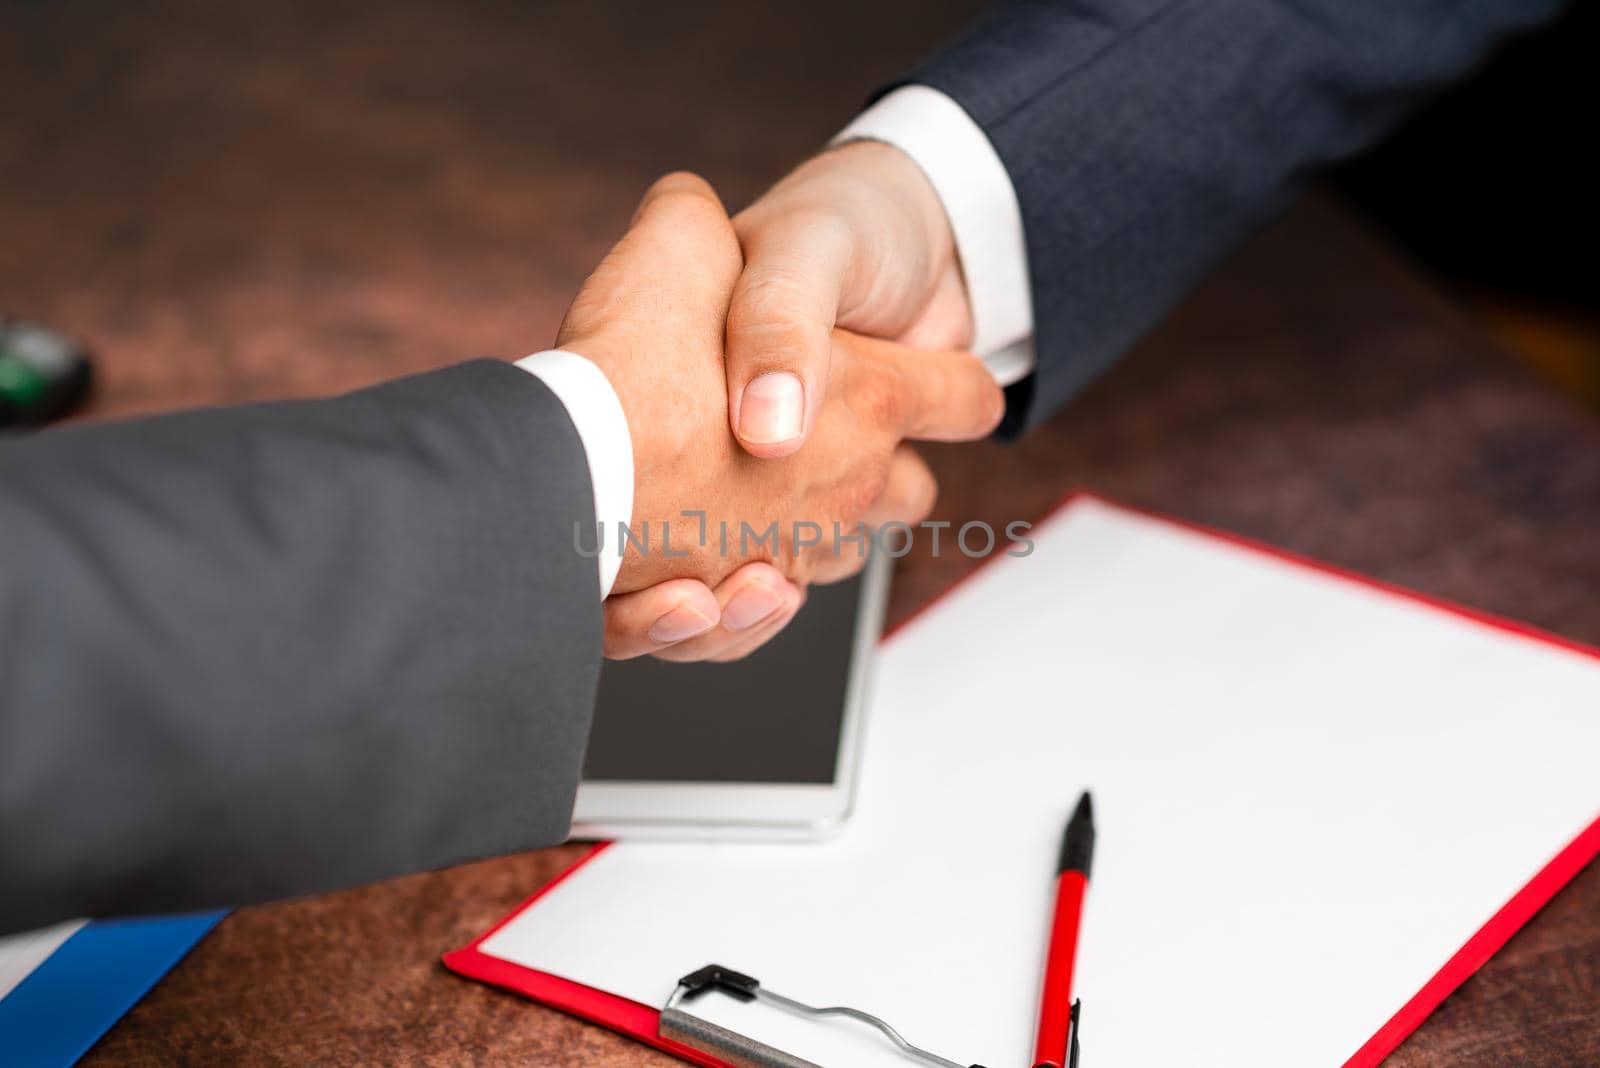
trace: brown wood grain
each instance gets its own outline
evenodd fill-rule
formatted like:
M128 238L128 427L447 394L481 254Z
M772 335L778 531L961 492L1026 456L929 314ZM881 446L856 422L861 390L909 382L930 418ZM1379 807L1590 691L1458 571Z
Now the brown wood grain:
M617 233L648 180L678 166L701 170L738 205L825 139L873 87L948 32L971 4L686 5L405 3L209 5L17 5L0 9L0 310L74 330L99 348L102 380L92 417L116 417L198 404L326 393L484 353L514 357L549 343L570 294ZM1037 518L1073 486L1250 535L1402 584L1600 644L1600 425L1518 371L1424 280L1335 206L1306 204L1235 257L1112 373L1023 443L927 450L944 488L938 515L951 520ZM615 1036L443 972L437 955L478 933L578 855L571 845L233 913L89 1054L87 1065L512 1064L610 1066L672 1063ZM1394 1066L1600 1065L1600 869L1592 865L1390 1059ZM895 587L892 618L903 618L962 575L967 560L907 559Z

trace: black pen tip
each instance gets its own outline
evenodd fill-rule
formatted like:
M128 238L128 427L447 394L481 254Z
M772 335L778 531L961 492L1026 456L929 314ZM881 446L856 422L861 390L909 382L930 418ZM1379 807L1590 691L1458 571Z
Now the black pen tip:
M1063 837L1058 872L1075 871L1081 872L1085 877L1089 877L1095 840L1095 832L1091 794L1086 791L1080 797L1068 822Z

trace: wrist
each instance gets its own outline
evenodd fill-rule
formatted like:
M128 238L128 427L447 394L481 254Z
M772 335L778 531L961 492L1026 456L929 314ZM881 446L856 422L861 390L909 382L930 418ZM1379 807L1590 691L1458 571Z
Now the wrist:
M633 525L648 502L640 499L639 486L651 472L648 461L659 453L647 439L651 423L639 409L641 404L638 385L630 378L621 347L602 333L572 335L563 330L555 342L555 349L581 357L599 369L610 385L620 408L627 434L631 481L630 509L627 515L615 517ZM615 535L615 529L606 531L608 539Z
M628 331L605 330L579 335L564 330L557 340L557 348L582 357L600 369L614 391L626 429L631 458L629 512L612 517L605 530L603 554L615 562L613 592L624 593L669 578L691 575L704 578L711 572L698 553L683 558L675 551L689 542L681 523L683 510L704 509L707 489L700 477L715 466L716 451L706 445L705 423L719 432L726 422L718 413L703 416L669 374L660 361L649 359L649 346L634 339ZM617 522L624 522L637 540L623 544ZM662 555L662 540L670 523L672 556ZM640 553L639 544L649 544L650 553Z
M616 389L603 368L583 355L563 348L539 352L516 362L516 366L542 381L563 405L580 441L590 476L594 522L597 528L615 530L618 522L628 521L633 513L634 473L631 434ZM600 597L608 596L617 578L619 562L615 555L608 557L602 553L597 561Z
M1025 353L1014 351L1032 332L1031 286L1020 203L1008 170L987 133L956 100L927 85L907 84L890 91L851 121L835 139L835 144L870 139L892 144L918 165L938 197L960 262L961 287L970 333L964 343L983 358L996 357L989 365L1000 381L1012 381L1032 368L1031 345ZM942 310L947 314L953 310L948 300Z

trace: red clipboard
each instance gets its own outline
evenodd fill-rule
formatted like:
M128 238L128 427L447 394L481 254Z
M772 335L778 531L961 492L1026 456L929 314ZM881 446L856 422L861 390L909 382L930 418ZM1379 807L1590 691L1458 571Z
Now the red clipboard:
M734 1068L727 1063L659 1036L659 1008L481 953L480 944L607 848L610 843L601 843L468 945L443 955L443 964L459 975L501 988L629 1037L701 1068ZM1377 1068L1444 1000L1483 965L1560 890L1600 854L1600 821L1598 817L1482 925L1454 955L1369 1039L1344 1062L1343 1068ZM1084 497L1312 570L1328 574L1504 632L1554 645L1600 661L1600 649L1512 620L1423 594L1243 536L1112 501L1095 494L1078 491L1065 496L1050 512L1050 516ZM884 635L887 643L904 627L982 570L985 562Z

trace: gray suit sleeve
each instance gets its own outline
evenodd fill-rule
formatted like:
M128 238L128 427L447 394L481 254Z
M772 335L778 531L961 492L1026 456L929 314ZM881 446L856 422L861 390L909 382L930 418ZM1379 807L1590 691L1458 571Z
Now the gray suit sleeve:
M266 404L46 432L0 445L0 931L69 917L224 905L307 892L559 841L567 834L600 665L600 609L595 563L574 550L573 521L593 522L592 489L581 443L561 403L535 378L499 361L477 361L328 400Z
M1240 240L1288 204L1310 173L1369 144L1427 95L1465 73L1505 36L1555 15L1559 0L1081 0L1072 3L1010 0L992 5L962 36L901 81L928 84L956 100L987 133L1012 178L1023 212L1036 329L1037 375L1009 389L1005 434L1042 421L1130 345Z

